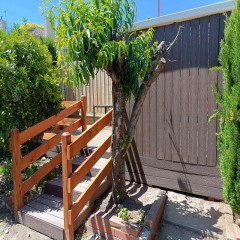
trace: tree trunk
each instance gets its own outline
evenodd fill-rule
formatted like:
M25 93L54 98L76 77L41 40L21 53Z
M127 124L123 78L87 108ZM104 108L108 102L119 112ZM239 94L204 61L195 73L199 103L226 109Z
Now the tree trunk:
M126 194L125 187L125 159L123 156L123 150L122 152L124 141L124 134L125 130L124 126L125 120L125 98L122 84L118 81L113 82L112 90L113 98L113 113L112 144L112 159L113 163L112 170L113 183L112 188L113 198L115 203L119 203L123 201Z

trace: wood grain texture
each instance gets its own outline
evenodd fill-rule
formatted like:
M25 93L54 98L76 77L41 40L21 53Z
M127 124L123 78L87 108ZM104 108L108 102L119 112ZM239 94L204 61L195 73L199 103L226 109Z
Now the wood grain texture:
M218 62L219 42L219 26L220 20L219 15L214 15L210 17L209 43L209 68L216 66L217 66ZM216 137L217 125L217 121L218 120L214 119L209 124L208 122L207 153L207 165L210 166L217 166L217 154L216 143L217 145ZM212 91L212 86L217 80L218 74L215 70L215 72L209 72L209 76L208 95L208 118L214 113L214 109L218 108L217 107Z
M60 153L52 159L47 163L45 164L36 172L25 181L23 183L23 194L27 193L32 187L38 183L44 177L50 172L59 164L61 163L62 158L61 153Z
M164 72L159 75L159 76L157 80L157 99L156 97L157 105L157 127L156 131L157 135L157 158L162 159L166 158L165 157L165 150L166 146L165 137L166 133L165 120L165 104L164 100L165 90L165 74ZM165 27L164 27L157 29L157 35L160 41L165 40Z
M172 101L173 87L172 70L172 66L168 58L168 61L165 67L165 72L164 99L164 117L165 133L164 137L165 145L165 159L171 161L172 159L172 143L171 139L172 127ZM170 44L173 40L172 34L173 30L173 25L170 25L165 27L165 40L167 44ZM171 56L170 54L169 59Z
M62 170L63 190L63 199L64 219L64 233L66 240L72 240L74 239L74 235L73 224L70 220L70 216L69 211L73 203L72 196L72 191L69 191L68 186L69 177L71 176L72 172L72 159L67 157L67 148L71 142L71 135L68 133L64 133L62 136Z
M207 139L207 133L208 117L207 108L208 100L207 102L208 92L208 75L209 71L206 67L206 63L208 62L208 56L209 50L208 46L209 44L208 40L209 22L209 17L205 17L200 19L200 45L201 53L199 57L199 78L198 87L199 91L198 96L198 164L201 165L206 165L207 159L207 143L206 145Z
M61 132L57 134L51 134L51 133L48 135L52 136L49 140L45 142L37 148L22 158L21 170L22 170L26 168L31 164L33 163L42 156L48 151L52 148L59 143L60 143L61 139L62 132ZM64 129L65 132L73 133L75 131L81 126L82 126L82 119L79 119L71 125Z
M181 159L184 163L189 161L189 92L190 70L190 52L191 54L190 43L191 39L190 22L188 21L182 23L184 28L183 27L182 34L181 55L182 68L181 72L182 78L181 85L181 92L180 96L181 106L181 126L180 147Z
M22 132L20 134L19 139L21 145L30 139L41 133L55 124L61 120L67 117L77 111L81 108L81 103L80 101L76 103L65 109L59 113L29 128Z
M72 207L70 213L71 211L71 218L72 222L74 221L85 205L94 194L97 189L105 177L108 175L112 168L112 159L110 158L99 172L91 183L86 189L80 196Z
M172 160L175 161L180 161L180 137L181 127L180 123L181 121L180 117L181 111L180 90L182 78L181 80L181 60L180 55L182 40L182 35L180 35L177 42L176 43L171 51L172 69L172 75L173 83L172 90L172 130L171 134L172 150ZM174 24L173 27L172 36L173 38L177 35L179 28L182 25L178 24Z
M17 216L17 212L23 205L23 194L22 185L21 166L21 158L20 145L20 141L19 136L20 134L18 129L15 129L11 130L10 144L10 148L12 156L12 167L11 172L13 180L13 193L12 191L13 196L13 200L14 212L16 218Z
M199 19L195 20L191 20L191 40L190 47L191 51L190 60L190 71L189 92L189 163L193 164L197 164L198 144L197 138L198 124L198 71L200 50L199 45Z
M111 145L111 136L110 136L88 157L86 159L73 173L71 177L71 180L69 181L70 185L69 188L71 192L77 185L87 174L101 157Z
M69 145L69 149L68 154L69 154L68 159L72 159L78 152L81 149L86 146L88 142L98 134L105 126L111 122L112 118L112 110L110 110L106 115L93 124L90 128L85 131L78 137L74 140L74 142Z

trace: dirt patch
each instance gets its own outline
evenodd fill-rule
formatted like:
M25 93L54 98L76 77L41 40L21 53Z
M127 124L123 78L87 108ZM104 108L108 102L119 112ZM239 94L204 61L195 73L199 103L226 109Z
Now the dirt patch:
M95 205L94 212L95 213L100 210L100 211L118 216L127 212L127 221L137 224L143 224L144 216L147 215L152 205L161 195L162 191L158 188L151 187L146 185L130 182L126 182L127 195L123 203L118 205L115 205L112 198L111 189L109 189L108 193L104 195L104 197L99 198ZM126 209L126 211L123 210Z

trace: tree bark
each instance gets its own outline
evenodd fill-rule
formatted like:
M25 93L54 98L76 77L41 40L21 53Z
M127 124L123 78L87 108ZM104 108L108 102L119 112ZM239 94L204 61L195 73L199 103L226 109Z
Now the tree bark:
M123 87L120 81L115 81L112 86L113 104L113 121L112 126L113 124L112 133L112 159L113 163L112 170L113 183L112 188L113 198L115 203L119 203L123 201L125 197L126 193L125 186L125 159L123 156L123 150L122 152L124 141L124 134L125 130L124 126L125 120L125 98L124 94Z

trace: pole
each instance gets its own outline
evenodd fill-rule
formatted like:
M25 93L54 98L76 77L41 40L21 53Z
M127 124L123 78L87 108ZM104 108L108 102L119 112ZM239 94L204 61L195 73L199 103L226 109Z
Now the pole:
M158 17L160 17L160 0L156 0L158 1Z

